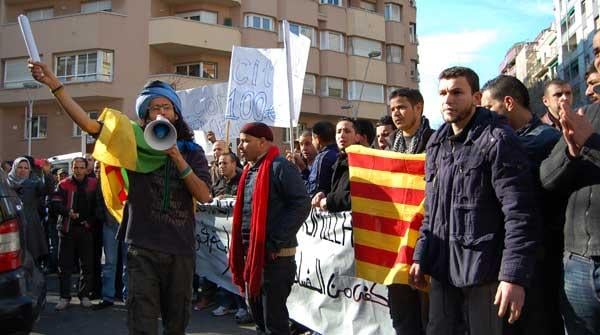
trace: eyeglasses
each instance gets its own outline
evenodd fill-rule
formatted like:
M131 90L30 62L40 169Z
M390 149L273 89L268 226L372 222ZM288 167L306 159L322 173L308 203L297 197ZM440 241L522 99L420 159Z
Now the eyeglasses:
M169 111L173 110L173 106L168 104L163 104L165 105L156 105L149 107L148 111L149 110L151 112L160 112L164 110L165 111Z

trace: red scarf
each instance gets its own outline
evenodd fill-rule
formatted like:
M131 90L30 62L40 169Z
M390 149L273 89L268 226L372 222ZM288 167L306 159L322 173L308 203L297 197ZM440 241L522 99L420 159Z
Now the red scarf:
M279 154L279 149L275 146L271 146L259 167L254 187L250 225L250 238L248 252L244 265L244 256L242 240L242 212L244 201L244 191L247 174L250 167L249 164L245 166L238 185L236 200L234 210L232 234L232 238L229 256L229 264L232 274L233 283L239 287L242 293L246 291L245 283L248 283L248 290L247 294L249 298L255 298L259 296L262 283L262 276L265 260L265 247L268 203L269 199L270 176L271 166L273 161Z

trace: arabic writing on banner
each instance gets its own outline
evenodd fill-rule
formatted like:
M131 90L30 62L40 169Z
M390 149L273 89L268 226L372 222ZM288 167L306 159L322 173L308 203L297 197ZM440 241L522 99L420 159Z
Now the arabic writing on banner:
M287 303L291 318L318 332L325 334L391 334L393 330L389 314L386 286L354 277L354 257L351 212L333 214L313 210L297 234L299 245L296 256L297 271L295 281ZM227 255L230 237L233 201L229 200L216 200L210 205L200 205L196 215L197 264L196 269L198 274L205 277L232 292L239 293L238 289L232 283L227 261Z

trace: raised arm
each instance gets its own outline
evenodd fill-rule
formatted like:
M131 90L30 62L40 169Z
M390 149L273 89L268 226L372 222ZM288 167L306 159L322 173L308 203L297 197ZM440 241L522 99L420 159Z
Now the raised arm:
M29 60L29 67L33 77L37 81L45 85L50 89L60 106L81 129L90 134L98 134L101 129L101 125L98 121L91 119L81 106L76 102L72 98L67 92L63 85L46 64Z

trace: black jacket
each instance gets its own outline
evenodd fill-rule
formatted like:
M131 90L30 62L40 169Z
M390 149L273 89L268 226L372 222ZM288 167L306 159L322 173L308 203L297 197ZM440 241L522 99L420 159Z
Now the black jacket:
M341 150L336 161L332 167L333 171L331 185L331 190L327 195L327 210L330 212L339 212L351 210L350 186L349 179L349 171L348 158L346 153Z
M569 195L566 213L566 218L564 230L564 250L584 256L600 256L600 110L600 104L584 106L584 113L590 121L596 132L590 137L582 148L580 157L572 158L568 155L566 143L562 137L552 151L550 157L543 161L540 170L540 179L545 189L565 192Z
M296 247L298 243L296 237L297 232L307 218L310 211L310 199L303 181L297 168L283 157L277 156L271 166L266 235L266 249L273 252L277 252L282 248ZM243 243L247 246L250 230L250 221L254 187L259 168L263 161L262 159L249 169L244 188L244 205L242 211L242 233Z
M539 230L536 206L536 197L526 153L512 130L500 120L498 115L484 108L478 108L468 126L458 135L454 135L450 124L444 124L431 138L427 146L426 169L426 211L414 254L414 261L420 264L423 271L440 281L447 282L457 287L465 287L499 281L506 281L528 287L532 276Z

